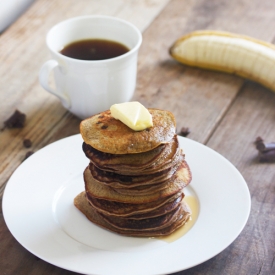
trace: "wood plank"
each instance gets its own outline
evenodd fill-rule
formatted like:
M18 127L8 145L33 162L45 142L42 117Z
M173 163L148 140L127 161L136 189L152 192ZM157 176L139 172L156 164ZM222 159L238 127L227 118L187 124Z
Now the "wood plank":
M275 252L274 240L275 232L275 214L274 216L275 194L275 163L259 163L254 143L257 136L261 136L268 141L275 141L274 115L275 95L271 92L260 86L254 83L247 82L244 88L241 92L223 120L210 139L207 145L220 153L233 163L241 172L247 183L251 194L252 203L250 216L248 222L240 236L224 251L214 258L202 264L187 271L183 271L175 274L181 275L212 274L219 274L223 275L232 274L238 274L242 275L251 274L275 274L274 260Z
M250 218L243 234L239 237L238 242L228 249L231 254L243 254L242 258L235 258L230 265L232 271L242 270L241 274L247 274L252 271L258 274L275 274L274 258L275 252L274 246L275 226L275 217L273 211L275 203L275 191L274 187L275 179L275 163L258 163L257 152L253 143L257 136L261 136L267 141L275 141L274 113L275 95L261 87L249 81L230 109L226 117L209 141L208 145L225 156L239 169L247 182L251 193L252 205ZM224 143L225 137L229 142Z
M3 59L0 65L0 84L3 92L0 93L0 130L5 120L17 109L26 114L27 118L25 127L22 129L13 129L0 132L0 196L8 179L13 172L24 159L28 151L35 151L56 140L79 132L79 119L71 115L63 108L58 99L43 90L38 81L38 73L41 66L50 56L45 44L45 38L46 34L51 27L57 23L68 18L82 15L93 14L103 14L117 17L128 20L134 24L142 31L148 26L155 17L163 8L167 4L168 0L155 1L127 1L125 0L113 1L106 0L102 1L87 1L83 0L75 1L71 0L67 1L60 0L56 1L39 0L21 18L4 33L0 36L0 55ZM32 148L28 149L24 148L23 141L26 137L33 142Z

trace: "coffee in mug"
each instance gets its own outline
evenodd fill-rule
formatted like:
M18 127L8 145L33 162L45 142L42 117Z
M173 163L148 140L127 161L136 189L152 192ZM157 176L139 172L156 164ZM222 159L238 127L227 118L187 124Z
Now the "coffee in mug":
M118 42L114 41L99 39L88 39L86 40L82 40L71 43L63 48L60 52L62 54L69 57L82 60L101 60L113 58L124 54L129 51L129 48L122 44Z

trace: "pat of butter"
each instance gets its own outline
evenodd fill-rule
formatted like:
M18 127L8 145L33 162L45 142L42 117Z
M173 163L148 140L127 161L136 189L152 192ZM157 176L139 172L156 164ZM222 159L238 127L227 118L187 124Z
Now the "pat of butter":
M153 126L152 117L148 110L141 104L138 102L124 102L126 103L116 104L112 105L110 109L111 113L111 114L114 118L119 120L130 128L136 131L138 131L143 130L152 126Z

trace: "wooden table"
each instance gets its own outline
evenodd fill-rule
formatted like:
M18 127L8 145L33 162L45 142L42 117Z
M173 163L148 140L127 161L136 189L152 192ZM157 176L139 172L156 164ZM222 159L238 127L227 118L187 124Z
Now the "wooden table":
M168 55L168 49L177 38L193 30L206 29L224 30L247 35L270 42L275 38L275 2L267 0L228 0L142 0L138 1L84 0L37 0L27 12L0 36L0 129L16 108L27 115L25 127L18 129L6 129L0 132L0 189L2 194L5 185L12 173L20 165L28 151L36 151L54 141L78 133L80 120L65 110L57 99L42 89L38 81L38 72L42 64L50 57L45 44L45 35L50 28L58 22L74 16L90 14L102 14L116 16L134 23L143 33L143 42L139 55L137 87L134 98L146 106L170 110L175 114L178 128L189 127L191 131L188 137L212 148L224 156L236 166L246 180L251 193L252 203L251 213L247 225L237 239L227 248L215 257L196 267L176 273L182 275L189 274L244 274L275 274L275 163L258 163L257 152L253 143L257 136L261 136L267 141L275 141L275 94L260 85L232 75L187 67L176 62ZM77 274L56 267L41 260L23 248L13 237L7 228L1 210L0 223L0 274L10 275ZM23 139L30 139L33 145L28 149L23 146Z

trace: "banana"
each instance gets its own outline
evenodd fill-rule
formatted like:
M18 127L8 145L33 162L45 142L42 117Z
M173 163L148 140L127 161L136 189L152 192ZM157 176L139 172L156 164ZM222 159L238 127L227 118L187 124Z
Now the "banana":
M225 72L238 75L245 78L255 81L270 89L275 93L275 45L246 36L226 32L214 31L205 31L196 31L183 36L174 43L169 50L170 54L173 58L181 63L191 66Z

